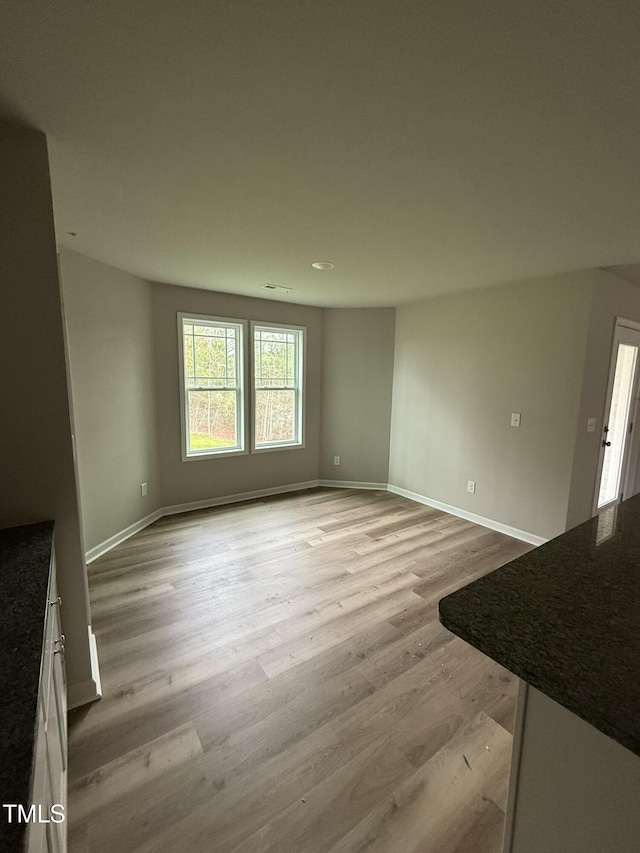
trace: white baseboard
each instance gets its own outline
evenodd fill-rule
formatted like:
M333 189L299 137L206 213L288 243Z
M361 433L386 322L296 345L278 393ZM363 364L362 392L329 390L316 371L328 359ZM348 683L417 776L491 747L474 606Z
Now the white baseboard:
M423 504L496 531L536 546L542 545L549 540L531 533L476 514L460 508L432 499L414 492L389 484L388 491Z
M97 645L95 635L88 625L91 668L91 678L85 681L70 685L67 692L67 705L69 710L73 709L100 699L102 696L102 690L97 649Z
M352 481L322 479L318 481L318 485L322 487L352 489L375 490L382 490L387 491L388 487L387 483Z
M321 483L317 479L304 482L284 485L260 490L256 490L199 501L170 506L162 507L100 543L86 552L85 558L87 565L109 551L117 545L131 537L162 517L207 508L281 494L315 488Z
M142 530L160 518L164 514L162 510L157 510L142 519L133 523L123 530L113 535L96 546L88 550L85 555L86 564L88 564L112 549L114 547Z
M86 553L86 564L91 562L162 517L181 513L239 502L247 501L275 495L321 487L370 490L385 490L472 522L536 546L543 544L549 540L536 535L399 487L386 483L319 479L229 495L210 499L163 507L115 534Z
M309 481L234 494L211 499L164 507L159 511L161 516L171 515L233 503L247 501L280 494L316 488L319 484L318 479Z

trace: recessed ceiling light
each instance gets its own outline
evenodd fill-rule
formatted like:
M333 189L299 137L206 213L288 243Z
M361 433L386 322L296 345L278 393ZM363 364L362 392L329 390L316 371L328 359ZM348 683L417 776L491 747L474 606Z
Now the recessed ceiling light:
M329 270L334 268L335 266L333 263L329 262L318 261L311 264L312 267L319 270Z

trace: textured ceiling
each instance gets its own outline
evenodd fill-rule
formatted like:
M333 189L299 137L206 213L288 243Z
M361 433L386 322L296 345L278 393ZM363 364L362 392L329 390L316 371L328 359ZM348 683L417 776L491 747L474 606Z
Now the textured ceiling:
M5 111L48 133L59 243L149 279L262 296L265 281L292 288L291 301L330 305L391 305L441 293L587 267L636 264L640 259L640 51L640 3L623 0L567 0L557 3L523 0L453 0L437 2L354 0L126 0L5 0L0 8L0 83ZM320 259L334 262L335 270L318 273L309 264Z

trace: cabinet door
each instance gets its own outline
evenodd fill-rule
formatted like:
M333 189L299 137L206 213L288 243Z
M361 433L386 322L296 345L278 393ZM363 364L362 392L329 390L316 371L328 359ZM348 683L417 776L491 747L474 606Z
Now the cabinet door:
M522 716L521 746L510 785L513 791L511 798L512 832L506 838L505 850L509 853L634 853L640 850L640 822L637 817L640 800L640 758L636 755L533 687L528 685Z
M51 805L58 804L64 806L66 812L66 799L67 773L66 687L64 655L64 646L60 623L59 606L55 604L49 606L48 621L48 634L51 638L52 648L52 662L45 714L46 718L46 736L48 773L51 795ZM54 853L66 851L66 819L64 823L49 823L47 833L49 845ZM57 593L55 585L55 572L52 571L50 590L50 602L57 602Z
M36 731L36 740L33 785L31 795L31 803L42 804L43 808L48 810L50 803L50 786L47 765L48 761L45 731L46 724L43 705L41 703L38 708L38 721ZM29 853L49 853L47 848L46 825L37 823L30 823L27 829L26 843L25 848Z
M63 637L60 622L60 609L55 576L55 564L52 560L49 588L46 608L43 653L40 681L34 774L30 802L36 806L37 814L50 822L29 824L26 849L30 853L66 853L67 845L66 819L59 823L52 821L51 810L52 805L62 805L66 811L67 771L66 686Z
M60 625L58 607L54 606L50 615L52 626L52 635L54 639L54 644L50 690L49 703L53 702L58 732L58 736L62 755L62 769L66 772L67 762L67 711L64 643L58 642L62 635Z

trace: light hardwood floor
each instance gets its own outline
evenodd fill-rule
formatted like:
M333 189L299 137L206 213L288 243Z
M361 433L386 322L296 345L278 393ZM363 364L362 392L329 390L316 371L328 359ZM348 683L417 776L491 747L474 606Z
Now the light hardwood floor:
M528 545L385 492L322 489L165 518L103 556L90 567L90 592L105 698L70 715L70 853L362 853L500 853L516 689L514 677L441 627L437 618L437 601L446 594L527 551Z

